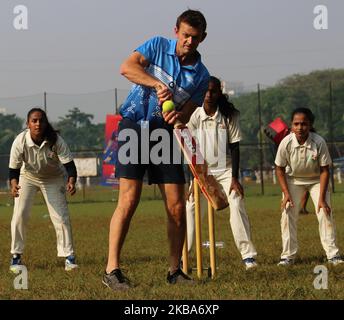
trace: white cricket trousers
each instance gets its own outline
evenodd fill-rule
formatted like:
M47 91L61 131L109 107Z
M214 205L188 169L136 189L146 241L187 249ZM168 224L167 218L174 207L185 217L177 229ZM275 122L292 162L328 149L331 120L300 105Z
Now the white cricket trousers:
M49 213L56 232L57 242L57 253L58 257L66 257L74 253L73 246L72 233L66 197L65 183L63 178L51 179L47 179L43 181L32 180L20 175L19 185L22 187L19 190L19 197L15 198L14 210L11 225L11 235L12 239L11 244L11 254L22 254L23 252L26 238L26 228L35 196L38 190L41 190L48 208Z
M227 195L230 212L230 224L236 246L240 253L243 259L250 258L254 258L257 254L256 250L251 240L250 225L243 198L233 191L229 194L230 187L232 178L231 179L232 174L231 170L228 170L222 174L216 176L217 181L221 184ZM186 203L187 227L187 233L188 251L190 252L194 241L195 225L195 201L192 193ZM202 194L200 198L201 206L201 220L203 220L204 215L207 210L207 202L205 197Z
M316 212L318 204L320 189L320 183L308 185L296 185L288 181L288 186L289 192L294 204L293 208L289 206L282 211L281 222L282 250L281 259L294 259L298 250L297 235L297 222L299 214L301 199L305 191L309 190ZM328 259L332 258L339 255L339 250L336 245L335 240L336 236L334 219L332 211L330 216L327 215L321 207L320 212L316 214L319 224L319 231L321 243ZM327 190L326 197L326 202L331 208L330 199L330 192Z

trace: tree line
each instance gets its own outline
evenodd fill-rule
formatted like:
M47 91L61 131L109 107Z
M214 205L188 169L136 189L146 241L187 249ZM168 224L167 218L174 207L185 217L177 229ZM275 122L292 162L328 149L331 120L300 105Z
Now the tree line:
M305 75L295 74L279 81L275 86L260 90L260 96L262 120L262 124L265 125L269 123L277 117L281 117L289 125L291 112L298 107L309 107L315 115L315 127L318 133L328 140L330 139L331 128L333 132L334 141L344 141L344 69L329 69L331 70L315 71ZM249 143L258 143L259 124L258 117L258 96L257 92L246 93L232 99L235 106L240 110L241 116L241 125L244 137L244 142ZM330 113L332 110L332 120Z
M59 130L62 136L69 146L72 151L101 150L104 145L104 132L105 124L96 124L92 123L94 116L80 111L79 108L73 107L65 117L60 117L56 123L52 122L53 127L57 130ZM26 120L20 118L13 114L8 115L0 114L0 154L9 154L12 143L15 138L24 128Z
M317 132L329 142L334 142L333 148L330 148L331 154L333 158L339 157L344 155L344 143L337 142L344 142L344 69L328 69L330 70L314 71L306 75L296 74L288 77L279 81L274 87L260 89L260 100L258 103L258 87L256 92L247 93L231 99L233 103L240 112L241 126L243 137L242 144L253 144L257 146L250 146L242 147L241 167L254 168L260 163L258 148L260 128L258 113L258 105L260 104L262 129L277 117L281 117L289 126L291 121L290 117L293 110L298 107L307 107L311 109L315 116L315 121L314 126ZM264 167L270 167L274 163L275 147L264 134L262 134L264 142L268 144L264 146Z
M344 69L315 71L305 75L296 74L281 80L274 86L262 89L260 93L260 102L263 127L279 116L289 124L291 111L297 107L309 107L316 116L315 127L318 133L329 141L332 133L335 141L344 141ZM104 146L104 130L105 124L95 124L91 122L95 116L82 112L74 106L65 117L60 117L58 122L52 124L59 131L70 147L72 151L95 150L101 150ZM243 134L242 144L259 144L258 95L256 91L239 95L231 100L241 114L241 127ZM0 154L8 154L12 143L15 137L23 128L26 121L13 114L8 115L0 114ZM258 162L258 153L255 149L246 156L243 149L243 164L247 167L255 167ZM272 152L265 155L271 164Z

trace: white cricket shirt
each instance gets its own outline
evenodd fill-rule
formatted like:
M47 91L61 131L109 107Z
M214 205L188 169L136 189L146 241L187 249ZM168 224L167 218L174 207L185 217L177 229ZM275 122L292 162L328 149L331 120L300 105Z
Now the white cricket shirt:
M26 176L27 178L36 179L44 179L55 178L64 174L64 169L62 165L74 160L68 146L59 134L55 144L51 149L47 141L45 141L39 146L34 143L31 137L29 129L26 129L16 137L12 145L10 155L9 168L16 169L21 168L21 174Z
M207 115L203 107L198 107L193 113L187 125L199 142L201 152L206 160L211 173L216 174L224 171L225 170L231 169L231 157L227 147L228 143L233 143L241 141L241 133L239 123L239 116L238 114L234 116L231 122L226 121L226 118L217 110L213 116Z
M279 145L275 160L275 164L280 167L286 167L286 172L288 179L295 184L299 185L319 183L320 179L320 167L330 165L331 163L331 159L325 140L320 136L314 132L310 132L308 138L304 144L300 145L294 133L291 133L284 138Z

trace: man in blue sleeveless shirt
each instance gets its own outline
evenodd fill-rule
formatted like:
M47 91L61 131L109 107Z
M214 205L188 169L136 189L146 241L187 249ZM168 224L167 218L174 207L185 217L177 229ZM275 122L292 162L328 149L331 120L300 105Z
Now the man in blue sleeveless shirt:
M121 109L122 120L119 125L119 132L118 141L119 145L118 160L116 167L116 175L119 179L119 198L117 207L111 219L109 237L109 251L107 267L103 277L103 283L114 290L124 290L132 287L129 279L124 276L120 269L120 254L129 226L132 217L138 205L142 189L144 175L147 170L149 183L154 183L158 184L164 200L168 218L168 234L170 255L169 262L170 266L166 281L172 284L183 282L191 282L189 277L183 273L179 267L185 235L186 224L185 220L184 175L182 163L173 163L173 154L170 155L168 163L157 163L151 159L150 152L159 143L150 140L146 149L144 145L144 132L150 133L156 129L165 130L168 134L168 142L173 146L173 126L178 122L187 123L191 115L196 108L201 106L208 87L209 74L202 62L196 47L206 38L206 20L201 12L193 10L187 10L178 17L175 29L176 40L172 40L161 37L154 37L137 48L121 65L121 73L134 84L128 96ZM121 147L129 144L137 146L137 150L133 156L134 161L123 161L125 153L121 153ZM175 110L162 113L162 103L167 100L173 100L175 104ZM125 135L125 132L135 133L135 140L131 134ZM171 154L176 150L170 147Z

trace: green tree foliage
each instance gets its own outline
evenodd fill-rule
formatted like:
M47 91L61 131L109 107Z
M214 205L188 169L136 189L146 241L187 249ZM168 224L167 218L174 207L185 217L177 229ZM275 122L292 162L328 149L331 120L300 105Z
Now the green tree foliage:
M268 88L261 89L261 103L262 125L265 126L277 117L280 117L289 124L291 112L298 107L307 107L311 109L315 115L316 120L314 125L318 133L328 140L330 139L330 129L332 124L334 141L344 141L344 69L331 70L331 69L322 71L315 71L305 75L295 74L279 81L276 86ZM241 111L241 126L243 133L243 144L258 143L259 139L258 104L257 92L252 92L240 96L233 99L233 103ZM246 165L251 167L259 163L258 156L258 150L255 152L250 152L250 156L246 161ZM330 81L332 84L332 123L330 123ZM273 152L265 152L265 158L272 164ZM266 142L270 141L263 135Z
M11 146L13 142L13 141L17 135L22 129L24 120L20 118L19 118L14 114L12 114L8 115L0 114L0 154L8 154L10 151Z
M101 150L104 146L104 124L92 124L93 115L84 113L77 108L73 108L65 117L61 117L59 122L52 124L54 128L59 130L62 136L68 144L72 151L93 150ZM9 154L12 143L16 136L20 133L23 128L24 120L16 116L15 114L7 115L0 114L0 154Z
M68 111L70 112L64 117L60 117L60 121L56 123L56 129L60 130L60 132L64 139L67 143L72 151L93 150L98 149L102 149L104 144L104 124L92 124L93 115L84 113L77 108L74 108Z

